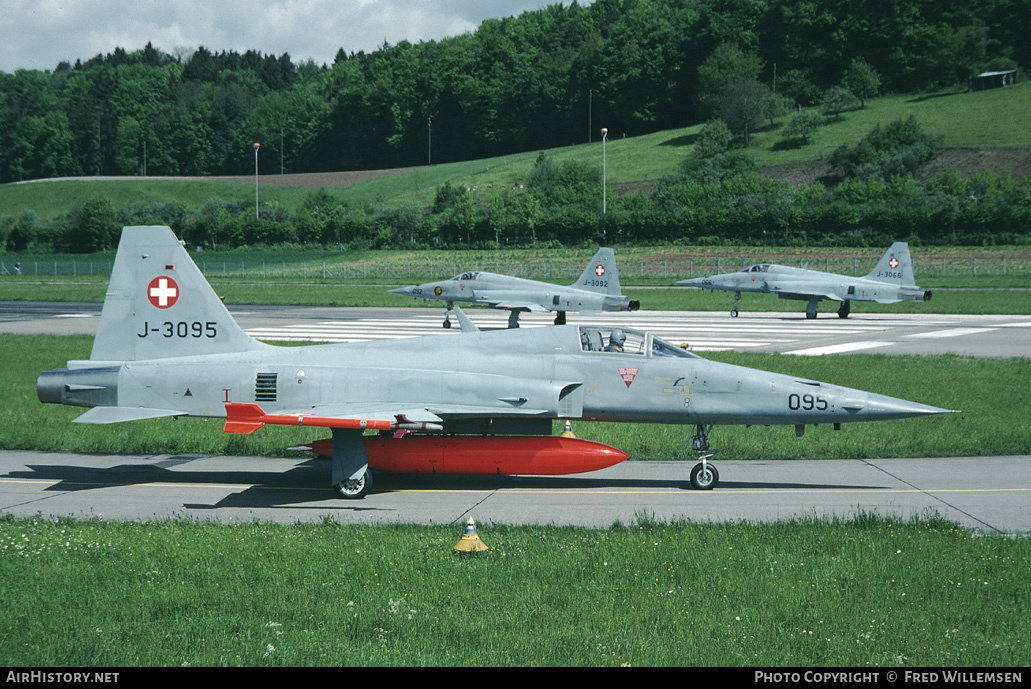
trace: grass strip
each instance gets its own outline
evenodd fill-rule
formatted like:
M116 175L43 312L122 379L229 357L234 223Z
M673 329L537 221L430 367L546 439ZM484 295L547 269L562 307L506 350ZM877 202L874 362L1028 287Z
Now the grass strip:
M564 666L1025 667L1031 663L1026 621L1031 614L1026 578L1031 562L1031 540L973 535L935 516L905 521L861 514L849 521L803 519L769 525L657 523L644 517L606 529L478 525L488 552L462 556L451 550L461 535L461 525L340 526L329 516L320 523L290 525L169 521L136 523L0 518L0 591L6 610L0 646L6 666L65 667L216 666Z

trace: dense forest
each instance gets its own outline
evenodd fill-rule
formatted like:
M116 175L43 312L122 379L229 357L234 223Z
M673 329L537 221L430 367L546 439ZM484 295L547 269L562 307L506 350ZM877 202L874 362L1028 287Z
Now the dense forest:
M616 136L629 136L708 121L715 114L728 78L746 73L788 105L813 106L842 84L857 58L874 75L879 92L910 92L961 83L981 70L1031 66L1031 45L1022 34L1031 23L1031 3L1022 0L599 0L589 5L556 5L510 18L485 21L474 33L415 44L404 42L368 53L339 50L333 65L295 64L288 54L234 53L199 47L190 54L170 55L151 45L132 53L121 49L49 71L21 70L0 77L0 182L60 176L244 174L253 171L252 141L262 142L262 173L372 169L471 159L597 140L600 122ZM741 53L737 63L726 57L728 49Z
M747 152L751 134L778 126L784 147L804 146L815 131L880 94L929 91L962 83L981 70L1022 69L1031 63L1031 42L1017 38L1031 23L1031 4L1025 0L598 0L590 5L557 5L511 18L486 21L473 33L432 42L388 44L369 54L339 50L333 65L295 64L290 57L198 49L187 55L169 55L151 45L132 53L120 50L48 72L23 70L0 76L0 181L65 176L251 174L256 160L251 143L260 141L262 174L375 169L457 161L597 141L601 122L613 136L631 136L701 123L688 160L646 190L615 195L604 213L598 198L602 171L584 162L539 155L523 189L474 198L468 189L448 182L437 188L433 205L343 202L325 190L313 191L297 209L261 208L215 197L190 210L180 200L117 207L105 196L92 197L67 217L39 223L32 209L10 209L0 219L0 252L93 251L112 248L122 224L167 224L192 245L216 248L293 243L357 248L490 246L536 244L742 243L792 245L884 245L897 239L936 244L1031 244L1031 177L985 172L969 178L948 170L919 181L913 174L941 152L943 139L909 118L878 125L852 145L843 145L825 160L829 174L814 183L797 185L760 174Z

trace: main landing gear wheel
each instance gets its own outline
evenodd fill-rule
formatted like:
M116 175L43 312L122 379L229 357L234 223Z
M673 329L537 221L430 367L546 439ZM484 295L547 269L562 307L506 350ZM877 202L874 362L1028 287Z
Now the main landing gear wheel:
M366 471L359 479L351 479L340 482L334 486L334 490L340 498L347 499L359 499L364 497L368 492L371 487L372 481L370 471Z
M846 319L850 314L850 301L846 299L842 304L837 311L839 318Z
M719 480L719 475L717 470L714 465L707 463L698 463L692 470L690 474L690 480L693 487L699 490L710 490L718 484Z

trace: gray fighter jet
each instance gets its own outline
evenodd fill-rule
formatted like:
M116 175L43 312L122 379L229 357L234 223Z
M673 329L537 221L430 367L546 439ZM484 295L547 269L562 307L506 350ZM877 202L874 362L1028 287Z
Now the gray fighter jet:
M738 317L737 306L743 292L776 294L779 298L807 301L806 318L816 318L819 300L828 300L841 302L837 312L840 319L849 317L852 301L873 301L887 304L902 301L929 301L933 292L916 287L908 243L896 242L889 249L870 273L863 277L854 277L774 264L756 264L736 272L680 281L676 285L705 289L736 292L730 316Z
M450 314L455 302L475 303L510 311L508 328L518 328L518 314L523 311L556 312L555 325L565 325L567 311L592 312L634 311L639 309L640 302L621 295L617 266L612 248L600 248L589 262L577 282L566 286L482 271L467 271L449 279L389 290L392 293L415 298L446 301L446 310L443 327L451 328Z
M709 490L719 482L717 470L710 461L709 434L714 424L794 425L800 437L805 425L884 420L944 413L944 409L798 377L711 362L642 331L580 325L481 332L456 308L463 333L420 338L297 347L274 346L253 340L236 324L169 227L148 226L124 228L90 358L39 374L36 391L41 402L89 407L75 422L102 424L160 417L225 417L225 432L250 433L269 423L331 429L332 437L312 445L332 458L332 484L342 498L365 496L371 483L370 470L410 473L562 474L590 471L620 462L628 456L615 448L586 440L551 435L554 419L693 425L693 447L702 459L690 474L694 487Z

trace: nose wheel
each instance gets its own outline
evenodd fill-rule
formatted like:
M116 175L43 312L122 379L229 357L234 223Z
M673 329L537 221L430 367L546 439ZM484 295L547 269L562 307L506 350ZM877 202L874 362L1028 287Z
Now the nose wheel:
M707 459L714 453L702 457L703 461L696 465L692 470L690 474L690 481L693 487L698 490L710 490L718 484L719 480L719 475L715 466L707 463Z
M730 312L731 317L737 318L738 312L737 305L741 298L741 292L736 292L732 308Z
M719 474L715 466L707 461L716 454L719 450L711 450L709 446L709 435L714 425L697 424L691 442L692 449L698 453L700 462L691 469L690 480L692 487L698 490L711 490L719 484Z
M450 329L451 325L450 314L453 308L453 302L448 302L446 306L445 317L442 325L444 329Z

